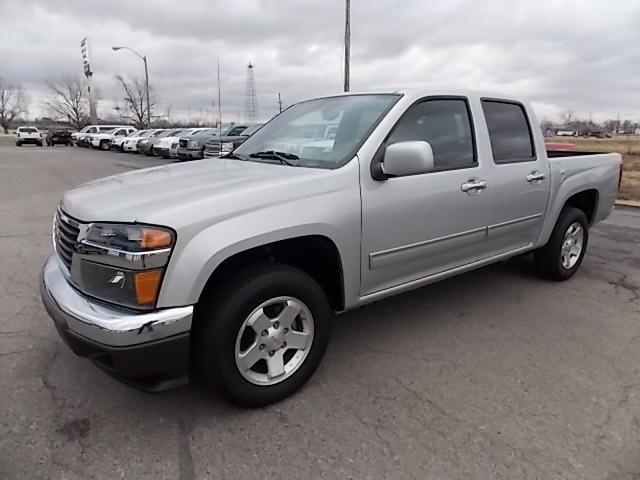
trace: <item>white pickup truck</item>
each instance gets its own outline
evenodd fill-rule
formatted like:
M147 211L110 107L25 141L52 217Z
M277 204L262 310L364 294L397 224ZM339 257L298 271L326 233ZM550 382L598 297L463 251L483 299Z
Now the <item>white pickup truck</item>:
M88 183L65 193L56 213L53 232L55 252L44 266L41 285L42 299L57 328L72 349L115 376L149 391L184 384L194 371L236 403L253 406L276 402L300 388L318 367L328 344L332 312L340 312L527 252L534 252L536 265L547 278L565 281L576 272L586 252L590 226L608 216L614 205L621 172L621 155L547 151L534 112L527 103L509 96L461 91L404 90L362 94L343 94L298 103L277 116L225 157L135 171ZM333 133L323 140L309 133L322 123Z
M41 132L35 127L30 127L18 127L16 130L16 136L15 140L18 147L26 144L34 144L39 146L43 146L43 137Z

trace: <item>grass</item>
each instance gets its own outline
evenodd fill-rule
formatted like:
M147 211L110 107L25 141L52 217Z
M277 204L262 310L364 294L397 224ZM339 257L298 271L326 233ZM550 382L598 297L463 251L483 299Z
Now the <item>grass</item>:
M3 146L15 146L15 137L12 135L6 135L2 133L0 133L0 147Z
M618 197L619 199L640 201L640 136L632 135L628 136L620 136L612 138L598 139L593 139L561 137L554 137L546 140L547 142L562 143L570 143L575 145L576 150L609 153L613 152L620 153L623 158L623 177Z

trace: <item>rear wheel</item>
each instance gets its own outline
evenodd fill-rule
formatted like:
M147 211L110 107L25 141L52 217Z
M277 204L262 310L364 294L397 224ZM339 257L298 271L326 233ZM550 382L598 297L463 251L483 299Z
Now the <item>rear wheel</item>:
M545 276L554 280L561 281L568 279L575 274L583 260L586 250L589 236L587 219L585 214L582 210L572 207L565 207L561 212L548 243L535 253L535 259L538 267Z
M100 140L99 148L104 151L106 151L110 150L111 146L111 143L107 140L102 140L101 142Z
M224 287L215 291L215 297L198 306L193 335L194 343L194 364L205 381L220 391L229 400L240 405L255 407L279 401L301 388L316 370L325 352L330 332L331 309L325 293L317 282L303 271L281 264L263 264L248 269L226 282Z

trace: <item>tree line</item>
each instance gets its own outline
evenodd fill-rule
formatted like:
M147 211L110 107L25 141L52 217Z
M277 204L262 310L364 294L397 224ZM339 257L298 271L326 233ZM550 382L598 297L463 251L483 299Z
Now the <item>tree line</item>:
M79 76L64 75L46 78L44 82L47 90L47 95L44 105L50 116L57 121L62 121L79 130L90 123L89 106L90 98L85 79ZM157 103L156 98L151 87L149 97L150 105L147 105L146 85L141 79L134 77L126 77L122 75L117 75L116 80L122 89L124 108L120 113L123 120L140 129L148 126L148 117L154 119L154 111ZM9 127L20 118L28 114L30 100L21 85L7 82L0 76L0 124L7 135ZM101 95L99 90L94 89L94 101L98 101Z

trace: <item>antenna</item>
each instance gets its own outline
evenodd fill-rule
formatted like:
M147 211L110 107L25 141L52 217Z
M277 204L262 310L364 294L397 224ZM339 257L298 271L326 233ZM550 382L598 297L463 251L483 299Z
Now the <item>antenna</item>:
M349 93L350 87L350 0L346 0L345 9L345 24L344 47L344 91Z
M254 67L250 62L247 67L246 91L245 96L245 108L244 113L245 121L250 124L257 124L258 112L254 74Z
M218 123L219 143L219 147L220 157L222 157L222 127L221 104L221 98L220 75L220 65L219 56L217 56L217 73L218 95L218 107L219 119Z
M279 113L282 113L282 103L281 94L279 91L278 96L278 101L279 109Z

